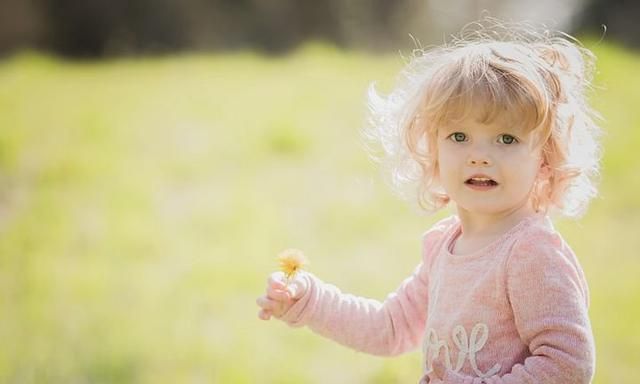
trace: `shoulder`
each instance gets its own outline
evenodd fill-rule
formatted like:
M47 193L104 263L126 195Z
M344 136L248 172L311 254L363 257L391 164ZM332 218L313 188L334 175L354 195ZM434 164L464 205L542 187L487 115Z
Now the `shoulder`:
M552 252L556 250L564 248L566 244L560 233L556 230L548 217L542 217L530 221L527 225L523 227L516 237L514 242L512 254L527 254L532 251L537 252Z
M523 264L528 268L545 268L552 264L562 263L574 258L573 252L553 226L549 218L543 217L538 219L533 220L520 231L515 238L511 251L508 256L508 266L511 269Z
M514 284L529 281L533 286L559 280L570 282L587 297L588 295L586 281L583 271L573 251L563 238L560 233L556 231L549 219L545 217L532 223L522 230L516 239L507 260L507 278Z
M422 242L424 247L434 246L457 226L459 222L457 216L453 215L447 217L440 220L430 227L427 231L423 233L422 238Z
M440 252L443 246L444 242L459 224L459 220L456 216L452 215L437 222L428 230L422 235L422 258L425 266L431 266L436 257Z
M570 258L575 258L573 252L560 233L556 230L551 221L548 217L541 217L531 221L521 229L515 238L509 260L516 261L520 259L553 257Z

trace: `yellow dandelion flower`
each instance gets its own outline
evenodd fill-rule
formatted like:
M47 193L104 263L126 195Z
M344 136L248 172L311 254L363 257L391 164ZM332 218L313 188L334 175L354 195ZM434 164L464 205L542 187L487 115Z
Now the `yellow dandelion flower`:
M295 274L305 266L308 262L303 253L303 252L297 249L286 249L279 254L278 258L280 269L284 273L288 280L295 276Z

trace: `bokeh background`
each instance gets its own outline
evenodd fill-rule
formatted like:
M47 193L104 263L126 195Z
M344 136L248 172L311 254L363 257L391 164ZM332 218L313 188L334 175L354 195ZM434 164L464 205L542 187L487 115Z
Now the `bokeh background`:
M602 114L604 158L600 196L580 221L557 220L557 225L579 256L591 287L591 315L597 346L596 383L635 384L640 377L640 179L638 172L640 77L640 3L629 1L370 0L330 1L264 0L0 0L0 383L414 383L420 375L420 351L391 359L357 353L313 335L310 331L258 320L255 302L276 264L275 255L286 247L302 248L311 260L310 271L350 292L383 300L413 269L420 259L420 235L447 211L428 218L394 196L366 152L360 134L366 116L365 91L372 81L388 92L417 39L422 45L437 44L486 12L498 18L543 22L576 35L599 56L592 102Z

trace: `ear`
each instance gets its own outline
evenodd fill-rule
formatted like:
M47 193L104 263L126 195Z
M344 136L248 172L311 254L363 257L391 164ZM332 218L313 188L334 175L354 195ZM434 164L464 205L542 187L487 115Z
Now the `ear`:
M546 162L543 158L542 160L541 158L538 173L538 178L542 180L546 180L550 178L551 176L551 168Z

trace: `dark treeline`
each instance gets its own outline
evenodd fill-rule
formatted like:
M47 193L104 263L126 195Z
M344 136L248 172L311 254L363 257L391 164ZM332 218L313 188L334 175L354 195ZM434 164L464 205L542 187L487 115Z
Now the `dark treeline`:
M419 12L420 2L413 0L388 1L384 0L350 1L338 0L316 1L291 0L33 0L0 0L0 53L27 46L76 57L96 57L114 54L145 53L159 53L186 49L207 50L224 50L252 48L275 53L283 52L309 39L324 39L341 46L360 46L377 49L389 48L402 34L402 39L408 40L409 28L399 27L399 19L408 18L412 12Z
M351 47L377 50L396 49L410 45L409 33L419 37L426 43L442 41L442 15L434 15L427 0L145 0L0 0L0 55L26 47L50 51L71 57L101 57L110 55L159 53L188 50L229 50L251 48L271 53L284 52L309 39L323 39L342 47ZM640 23L636 22L640 2L620 0L586 0L586 7L576 11L579 19L571 21L576 28L597 33L602 23L608 26L608 38L617 38L632 45L640 46ZM470 0L465 3L476 4L463 9L467 21L476 19L482 7L498 9L508 0ZM439 29L433 26L439 21Z
M640 48L640 5L640 1L636 0L589 0L585 9L582 13L579 19L579 26L581 31L596 34L602 34L604 25L606 29L604 36L606 40L614 39L628 46L636 49Z

